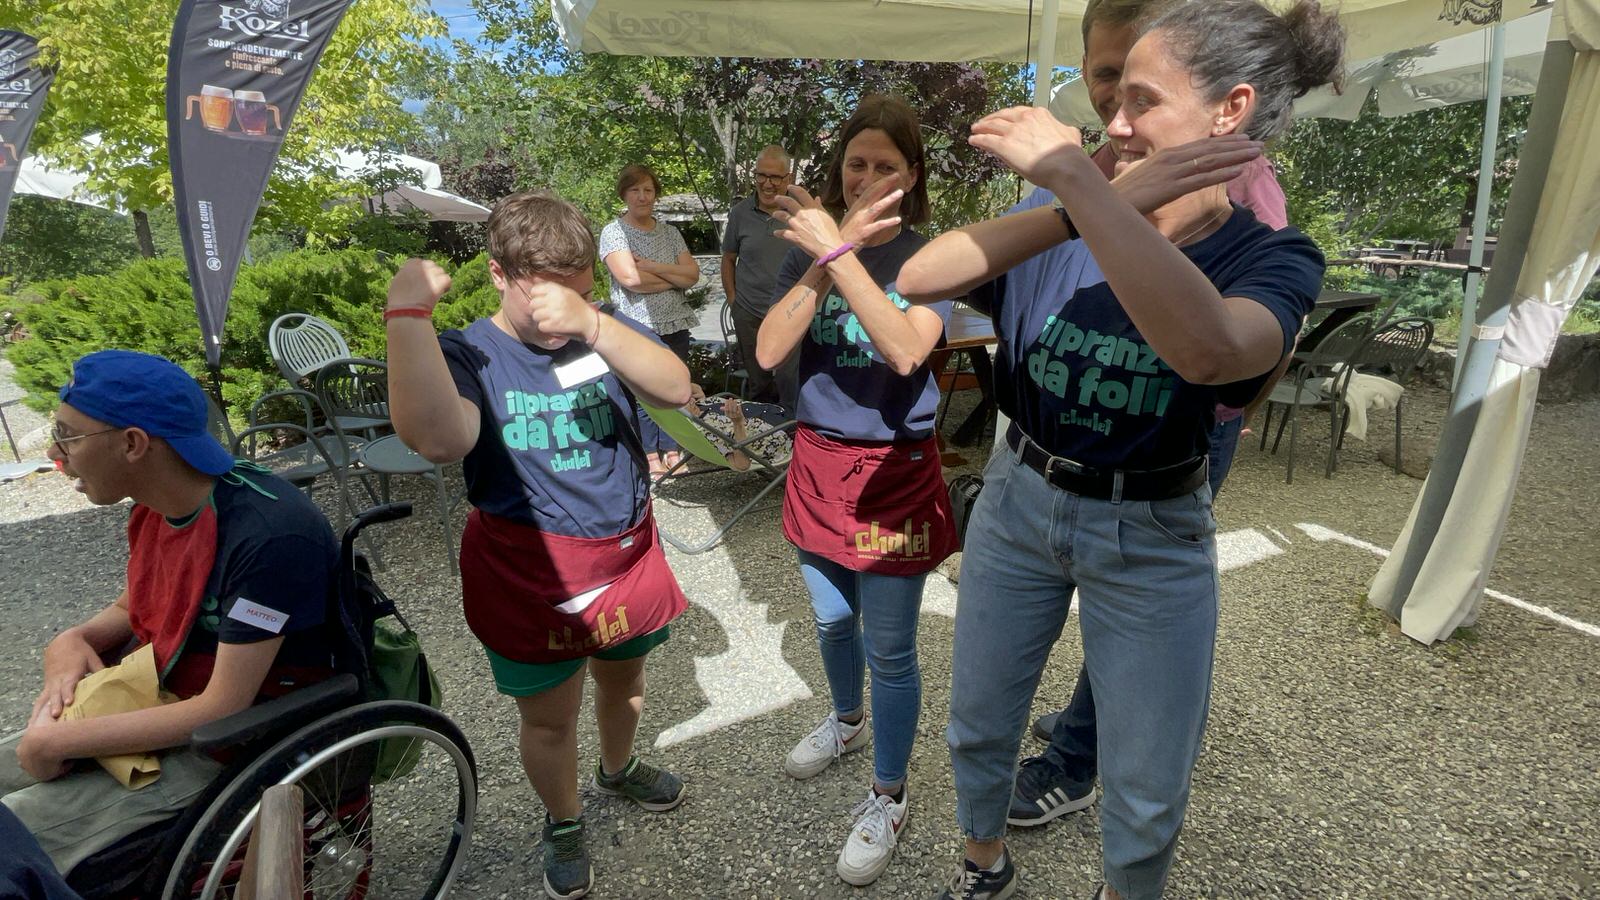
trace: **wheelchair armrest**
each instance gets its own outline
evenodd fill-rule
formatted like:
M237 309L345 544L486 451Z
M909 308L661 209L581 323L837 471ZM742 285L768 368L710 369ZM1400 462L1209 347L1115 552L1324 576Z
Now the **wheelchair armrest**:
M213 756L273 736L282 731L303 725L349 704L358 697L360 690L358 679L352 674L341 674L197 728L191 734L191 746L199 753Z

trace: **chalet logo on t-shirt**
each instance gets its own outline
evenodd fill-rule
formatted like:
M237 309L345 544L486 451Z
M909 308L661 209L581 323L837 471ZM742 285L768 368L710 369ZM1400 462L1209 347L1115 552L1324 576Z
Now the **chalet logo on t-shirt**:
M585 445L611 437L617 431L614 410L604 381L597 381L565 392L533 393L511 390L504 391L506 419L502 429L502 438L506 448L517 451L556 451L550 458L550 469L555 472L587 469L593 465L592 451Z
M1027 371L1036 386L1073 406L1058 414L1059 424L1086 428L1110 436L1117 419L1124 416L1164 416L1177 382L1169 367L1145 342L1083 328L1057 315L1050 315L1027 358ZM1085 368L1083 360L1100 364Z

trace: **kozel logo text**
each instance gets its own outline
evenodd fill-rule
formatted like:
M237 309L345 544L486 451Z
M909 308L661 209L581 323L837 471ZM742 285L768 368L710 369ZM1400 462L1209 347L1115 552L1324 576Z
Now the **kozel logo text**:
M246 34L256 37L269 35L299 42L306 42L310 40L309 20L294 22L264 16L248 8L226 5L219 5L219 27L223 30L232 31L236 29Z

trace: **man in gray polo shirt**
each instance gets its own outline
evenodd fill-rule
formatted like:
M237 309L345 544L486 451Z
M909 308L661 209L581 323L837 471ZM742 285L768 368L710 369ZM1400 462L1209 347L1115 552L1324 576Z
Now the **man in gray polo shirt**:
M748 375L748 397L755 401L780 403L792 416L798 388L797 353L772 373L762 369L755 363L754 353L760 324L774 301L773 291L777 272L790 245L774 234L784 226L772 218L779 197L785 195L792 181L792 159L783 148L772 145L762 148L755 166L755 191L751 196L739 201L730 210L723 241L722 278L725 293L731 300L736 339L742 351Z

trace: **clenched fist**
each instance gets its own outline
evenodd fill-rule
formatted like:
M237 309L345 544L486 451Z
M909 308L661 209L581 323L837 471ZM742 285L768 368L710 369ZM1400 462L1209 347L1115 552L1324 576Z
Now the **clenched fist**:
M391 281L387 295L387 309L417 309L431 312L441 297L450 290L452 282L450 276L437 264L429 260L413 258L404 263Z

